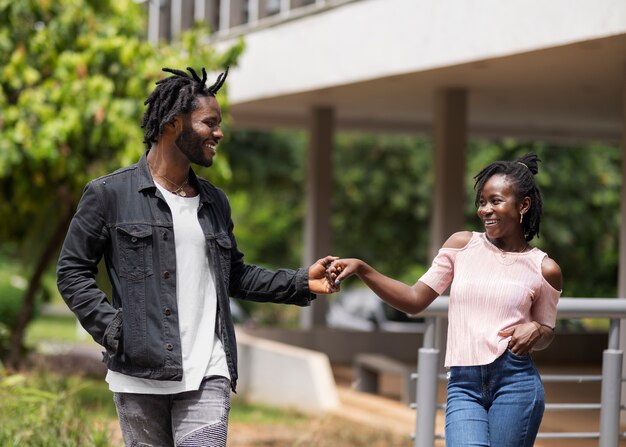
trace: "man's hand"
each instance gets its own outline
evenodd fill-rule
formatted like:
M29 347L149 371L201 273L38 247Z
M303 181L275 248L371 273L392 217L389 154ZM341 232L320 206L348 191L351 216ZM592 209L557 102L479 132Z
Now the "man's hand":
M329 294L334 292L337 290L332 285L327 275L327 269L334 260L339 258L332 256L327 256L321 259L320 259L308 268L308 281L309 289L312 293L319 294Z

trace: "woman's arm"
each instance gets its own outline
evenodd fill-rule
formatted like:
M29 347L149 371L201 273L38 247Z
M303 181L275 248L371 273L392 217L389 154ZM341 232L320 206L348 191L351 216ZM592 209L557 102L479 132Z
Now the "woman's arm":
M545 257L542 263L542 274L548 283L557 291L561 291L563 279L560 267L554 260L548 257ZM532 348L532 350L542 350L548 347L554 339L554 332L553 328L540 324L537 322L532 322L538 326L538 330L540 333L539 339Z
M439 294L420 280L411 286L384 275L360 259L339 259L334 261L329 269L330 280L337 286L346 278L353 275L357 276L375 293L386 302L395 308L409 314L416 314L424 310ZM459 232L452 235L444 244L443 248L462 248L468 243L472 236L471 232Z
M353 275L357 276L377 295L386 302L395 308L409 314L417 314L426 308L438 295L434 290L419 281L412 286L406 284L384 275L365 262L359 259L346 258L336 260L331 264L330 271L330 278L337 286L346 278Z

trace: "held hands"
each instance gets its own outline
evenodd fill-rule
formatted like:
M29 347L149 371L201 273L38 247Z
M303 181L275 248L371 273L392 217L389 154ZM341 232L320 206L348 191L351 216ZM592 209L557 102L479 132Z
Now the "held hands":
M342 280L352 275L356 274L359 265L362 261L355 259L340 259L334 256L327 256L316 261L308 270L309 288L312 293L321 294L328 294L336 292L340 290L340 285Z
M510 337L508 348L516 355L523 355L532 351L534 346L539 342L543 334L542 327L539 323L533 321L529 323L520 324L511 328L499 332L498 335L505 337Z
M330 285L332 284L327 271L333 261L339 258L332 256L327 256L318 260L308 268L308 281L309 289L312 293L319 294L328 294L338 291Z
M344 259L335 259L329 266L327 270L327 275L330 285L333 289L333 291L338 291L342 281L350 276L357 274L359 266L362 262L358 259L346 258Z

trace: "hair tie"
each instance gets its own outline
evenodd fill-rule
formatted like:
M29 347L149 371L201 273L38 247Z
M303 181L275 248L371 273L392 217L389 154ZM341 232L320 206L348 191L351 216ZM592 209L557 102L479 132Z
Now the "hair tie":
M530 168L524 163L520 161L515 162L519 164L520 164L527 168L530 172Z

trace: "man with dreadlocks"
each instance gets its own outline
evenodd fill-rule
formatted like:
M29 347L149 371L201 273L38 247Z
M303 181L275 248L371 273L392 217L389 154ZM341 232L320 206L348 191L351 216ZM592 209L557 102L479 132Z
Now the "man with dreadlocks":
M458 231L446 241L427 272L412 287L383 275L360 259L341 259L334 261L329 269L329 279L339 286L342 280L355 274L379 296L391 305L410 314L420 313L440 294L450 287L449 320L445 367L449 367L445 427L446 446L532 447L544 412L544 395L543 386L530 355L533 350L543 350L552 342L558 301L562 285L561 271L557 263L540 250L528 244L539 231L543 200L533 177L538 171L538 158L533 154L528 154L513 162L500 161L490 164L475 177L477 213L485 232Z
M245 263L236 243L228 200L223 191L195 175L191 163L210 167L222 137L220 108L215 96L226 79L227 71L219 76L213 85L206 87L207 74L203 67L201 77L190 67L187 72L164 68L173 75L160 81L145 102L147 106L143 121L147 151L137 163L90 182L86 187L70 226L58 261L57 282L61 294L82 325L105 350L104 358L108 371L106 379L113 394L126 445L181 446L226 446L231 389L235 390L237 379L237 355L234 329L228 297L305 306L317 295L333 292L326 277L326 267L334 258L330 256L319 260L307 269L271 271ZM103 256L112 288L111 299L96 285L95 274Z

